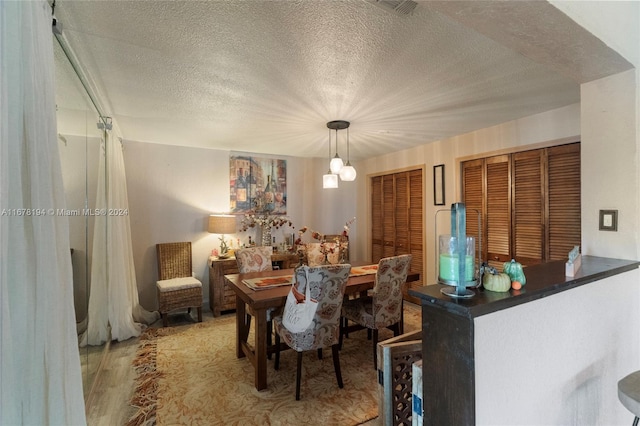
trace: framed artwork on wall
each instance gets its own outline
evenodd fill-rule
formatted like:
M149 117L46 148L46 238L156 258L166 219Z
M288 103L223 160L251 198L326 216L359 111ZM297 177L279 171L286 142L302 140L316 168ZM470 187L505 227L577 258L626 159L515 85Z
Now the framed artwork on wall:
M434 205L440 206L441 205L445 205L445 185L444 168L444 164L440 164L433 167L433 177L434 199Z
M237 214L253 213L286 214L286 203L287 199L286 186L286 160L282 159L256 157L251 156L230 154L230 212Z
M617 231L618 214L618 210L599 210L599 230L606 231Z

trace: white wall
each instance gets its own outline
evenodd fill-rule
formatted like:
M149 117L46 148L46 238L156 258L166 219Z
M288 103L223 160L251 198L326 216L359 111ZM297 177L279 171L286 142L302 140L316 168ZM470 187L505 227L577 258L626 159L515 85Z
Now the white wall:
M529 303L475 318L476 411L477 425L629 425L634 417L618 402L616 381L637 369L640 356L640 340L638 329L640 322L640 271L635 270L576 288Z
M582 122L582 172L581 176L582 198L582 237L583 253L601 256L628 259L638 258L638 233L640 229L638 214L638 194L640 190L637 174L637 156L638 144L635 127L637 118L635 91L635 69L581 85L581 115L589 118ZM599 209L618 210L618 232L599 231Z
M229 211L229 151L224 151L124 141L124 155L127 178L134 261L141 304L148 309L155 309L157 305L155 282L157 278L157 268L155 244L163 242L192 241L193 268L196 275L204 284L205 309L209 309L208 272L207 260L213 248L220 248L219 236L206 232L208 216L213 213L223 213ZM296 230L305 225L324 233L339 233L345 221L354 216L353 202L349 202L351 190L345 182L338 190L322 190L322 175L326 170L327 161L287 157L287 193L288 199L287 214L293 221ZM281 229L273 233L279 243L291 229ZM239 232L228 237L246 242L249 233ZM311 240L308 232L304 240Z

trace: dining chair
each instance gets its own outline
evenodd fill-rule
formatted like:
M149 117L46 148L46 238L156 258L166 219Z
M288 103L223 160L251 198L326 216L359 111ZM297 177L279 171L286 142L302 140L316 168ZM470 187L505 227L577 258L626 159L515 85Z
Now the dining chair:
M271 258L273 251L272 246L257 246L236 250L235 254L238 270L241 274L253 272L260 272L273 270ZM271 320L273 316L274 310L270 308L267 312L267 346L271 348L272 340L273 329ZM246 316L246 323L250 326L251 320L252 312ZM268 358L271 359L270 351L268 351Z
M367 329L371 332L373 343L373 366L377 369L377 354L378 330L388 327L394 331L394 336L398 336L401 332L402 328L403 293L402 288L406 281L412 257L410 254L406 254L380 259L373 289L365 296L344 301L341 314L340 347L342 347L344 337L349 329ZM355 326L349 327L348 321L354 322Z
M274 249L270 246L256 246L258 247L253 247L236 250L235 255L239 273L259 272L272 270L272 264L271 257Z
M306 260L308 266L317 266L325 264L325 255L322 250L322 243L318 242L309 243L305 244L305 248Z
M335 243L339 243L341 245L340 249L341 253L339 254L341 261L342 259L345 263L349 263L349 239L348 235L338 234L328 234L323 236L326 242L337 244Z
M197 307L198 322L202 322L202 308L203 298L202 283L197 279L193 277L191 242L177 242L173 243L164 243L156 244L156 250L158 266L158 280L156 284L159 308L164 327L168 326L168 312L178 309L188 309L189 313L192 307Z
M296 400L300 400L300 393L302 357L304 351L317 350L320 356L322 348L331 346L335 374L339 388L343 388L338 349L340 326L340 315L345 289L349 276L351 265L347 264L337 264L339 265L303 266L296 269L295 282L296 288L301 294L305 294L306 286L310 286L310 297L318 302L318 306L311 324L304 332L293 333L285 327L282 321L282 315L275 317L273 322L276 334L275 345L276 349L274 365L275 370L279 370L280 352L280 342L284 341L288 346L297 352L296 393ZM285 305L285 316L287 308Z

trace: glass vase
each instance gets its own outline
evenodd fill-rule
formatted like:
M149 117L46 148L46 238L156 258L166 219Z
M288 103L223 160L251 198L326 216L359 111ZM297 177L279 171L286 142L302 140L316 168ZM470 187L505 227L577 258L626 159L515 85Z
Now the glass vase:
M261 241L261 245L264 246L271 246L272 244L271 227L265 225L265 226L262 227Z

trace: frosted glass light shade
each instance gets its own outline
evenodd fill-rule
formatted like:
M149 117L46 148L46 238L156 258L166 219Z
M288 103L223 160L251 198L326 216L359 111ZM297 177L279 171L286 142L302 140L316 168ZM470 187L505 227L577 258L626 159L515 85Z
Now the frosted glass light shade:
M339 175L341 180L346 181L353 181L356 179L357 173L354 167L349 164L347 161L347 165L346 165L340 170Z
M330 173L323 175L323 187L324 189L333 188L338 188L338 175Z
M343 166L343 160L339 157L337 155L332 159L331 160L330 165L330 169L332 173L336 175L339 173Z

